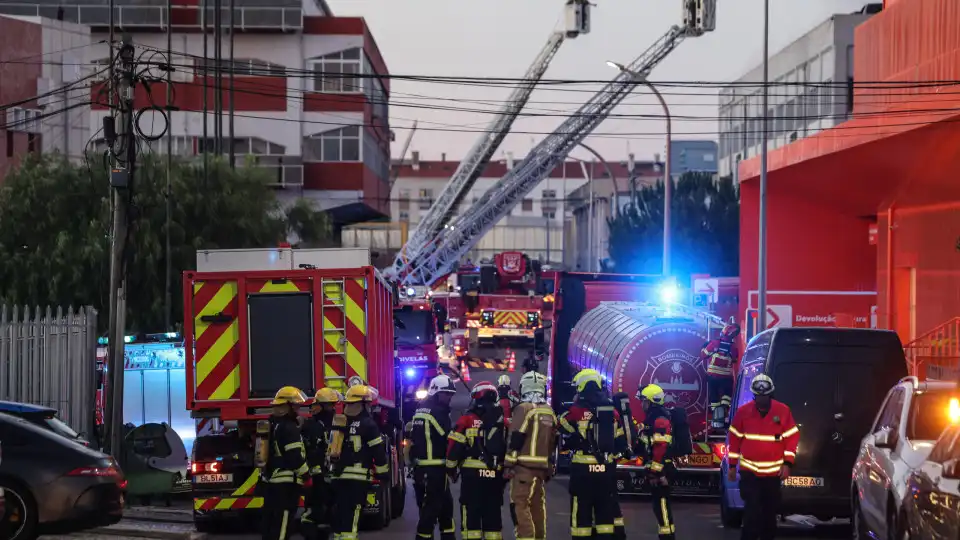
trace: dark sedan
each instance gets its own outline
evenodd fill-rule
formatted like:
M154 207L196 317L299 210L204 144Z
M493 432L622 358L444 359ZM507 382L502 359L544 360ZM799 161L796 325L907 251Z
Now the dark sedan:
M117 523L121 518L126 482L120 469L110 456L75 443L48 429L42 428L22 418L0 412L0 442L3 454L0 463L0 489L4 494L5 510L0 518L0 538L15 540L33 539L39 534L67 533Z
M16 402L4 401L0 401L0 413L4 413L22 418L42 428L53 431L62 436L88 446L89 444L82 435L77 433L58 416L58 411L52 408L43 406Z
M960 426L952 423L944 430L932 449L928 459L918 468L913 471L908 478L900 522L901 526L898 538L931 539L953 539L960 538Z

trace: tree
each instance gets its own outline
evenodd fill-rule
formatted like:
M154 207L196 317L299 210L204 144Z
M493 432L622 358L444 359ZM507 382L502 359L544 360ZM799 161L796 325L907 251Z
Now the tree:
M0 190L0 249L9 256L0 259L0 301L13 304L44 305L91 305L107 313L110 239L110 192L107 171L99 164L72 165L56 155L29 158L20 168L7 176ZM291 232L315 242L323 241L325 217L299 202L290 207L297 222L291 222L268 184L269 173L256 167L230 168L221 160L210 157L206 178L198 161L174 160L170 173L171 192L170 247L172 290L171 321L180 322L182 314L181 272L194 269L197 249L274 247ZM165 196L167 181L165 160L144 154L136 168L130 203L130 233L125 252L127 275L127 326L130 331L160 331L165 325L166 241L167 221Z
M679 279L684 280L692 274L702 273L718 276L737 276L739 269L739 194L731 178L713 179L712 175L700 173L687 173L675 182L671 207L671 271ZM664 187L662 181L652 186L645 186L637 191L620 216L608 219L610 256L617 272L653 274L661 273L662 268Z

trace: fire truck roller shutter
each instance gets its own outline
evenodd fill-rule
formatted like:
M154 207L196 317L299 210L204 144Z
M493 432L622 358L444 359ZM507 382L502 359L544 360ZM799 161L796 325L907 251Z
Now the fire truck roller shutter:
M668 405L686 409L694 435L705 429L707 394L704 365L699 358L700 349L707 338L707 326L693 319L663 318L663 313L653 306L639 303L603 304L586 313L576 325L570 339L569 356L571 365L577 370L588 368L596 369L606 376L611 392L625 392L632 395L639 386L654 383L663 387L666 392ZM633 413L638 418L643 418L639 403L632 402Z

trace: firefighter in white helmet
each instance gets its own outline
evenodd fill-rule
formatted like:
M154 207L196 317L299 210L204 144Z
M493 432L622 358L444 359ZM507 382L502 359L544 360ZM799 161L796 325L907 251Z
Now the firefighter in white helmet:
M414 462L416 481L421 483L423 490L417 533L417 539L432 539L435 528L439 526L442 540L455 540L455 530L453 516L453 502L446 470L446 452L451 425L450 412L450 402L456 391L454 383L448 376L440 374L431 380L428 389L428 396L423 405L414 415L411 438L412 444L411 455Z

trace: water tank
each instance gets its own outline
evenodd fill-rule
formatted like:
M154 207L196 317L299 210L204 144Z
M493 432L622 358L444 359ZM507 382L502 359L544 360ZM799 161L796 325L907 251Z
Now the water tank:
M665 389L667 405L686 408L693 437L700 435L706 430L707 398L706 367L698 355L708 339L708 326L706 321L680 313L676 313L654 304L627 302L605 302L586 313L575 326L571 334L568 356L574 371L587 368L597 369L603 376L612 392L626 392L633 397L639 385L657 384ZM631 399L632 411L636 418L643 418L640 402Z

